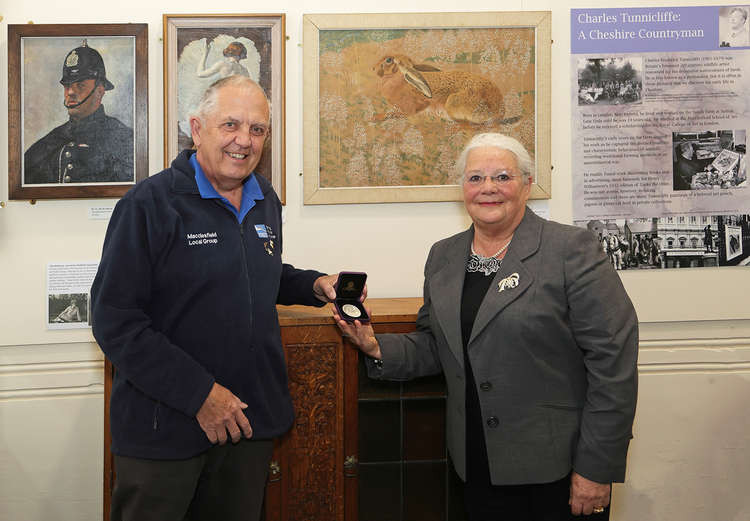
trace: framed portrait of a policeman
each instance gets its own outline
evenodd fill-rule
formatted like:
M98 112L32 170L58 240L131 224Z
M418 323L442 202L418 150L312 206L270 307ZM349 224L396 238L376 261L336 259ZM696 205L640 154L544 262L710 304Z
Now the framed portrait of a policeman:
M137 182L148 175L147 24L31 24L8 26L9 72L9 199L43 199L119 197Z

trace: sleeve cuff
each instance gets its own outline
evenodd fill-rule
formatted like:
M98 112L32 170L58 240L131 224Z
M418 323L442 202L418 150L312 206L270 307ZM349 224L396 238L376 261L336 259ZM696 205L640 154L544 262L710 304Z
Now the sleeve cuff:
M196 416L209 394L215 382L215 380L212 376L204 380L201 385L196 386L196 391L190 398L186 412L189 416L193 417Z

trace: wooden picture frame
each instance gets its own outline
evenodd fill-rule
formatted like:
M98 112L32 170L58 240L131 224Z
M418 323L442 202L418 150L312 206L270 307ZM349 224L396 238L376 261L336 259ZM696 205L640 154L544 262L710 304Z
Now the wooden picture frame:
M138 181L148 176L148 39L147 24L21 24L8 26L8 127L9 149L8 182L10 199L119 198ZM95 63L99 55L103 69ZM79 92L72 92L71 86L78 86ZM90 76L104 73L104 78ZM81 51L84 46L92 50Z
M255 171L271 182L281 201L285 205L285 14L164 14L163 19L164 33L164 163L166 167L182 149L193 147L189 127L189 117L206 88L223 76L240 73L248 75L262 86L271 104L271 133L266 140L264 153Z
M304 107L304 204L326 204L462 200L462 192L454 166L460 151L474 134L481 132L501 132L520 139L537 163L531 199L547 199L551 197L550 160L550 98L551 12L513 12L358 14L310 14L303 17ZM460 91L466 84L475 87L472 92Z

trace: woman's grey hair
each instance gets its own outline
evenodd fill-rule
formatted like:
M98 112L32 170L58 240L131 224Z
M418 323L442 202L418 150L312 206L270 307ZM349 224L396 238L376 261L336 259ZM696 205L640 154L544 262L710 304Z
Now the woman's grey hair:
M256 82L247 76L239 75L232 75L216 81L209 86L202 96L191 116L199 118L201 122L205 122L207 116L214 111L217 103L218 92L224 87L232 86L242 88L250 91L256 89L262 93L268 105L269 117L271 113L271 104L262 87Z
M498 133L482 133L474 136L465 147L461 153L456 163L456 168L457 180L462 183L468 154L472 149L482 147L492 147L510 152L515 156L518 167L524 180L524 184L528 183L528 178L533 175L534 167L534 161L525 148L518 140L509 136Z

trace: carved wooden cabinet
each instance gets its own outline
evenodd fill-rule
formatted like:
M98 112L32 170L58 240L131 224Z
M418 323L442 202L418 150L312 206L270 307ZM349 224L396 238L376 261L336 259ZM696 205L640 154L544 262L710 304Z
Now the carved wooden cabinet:
M447 463L444 438L445 404L442 377L432 377L409 383L373 382L366 378L356 349L345 343L327 308L287 307L279 306L278 310L296 419L292 430L277 441L269 471L265 505L265 521L349 521L375 519L381 521L447 521L463 519L456 492L458 485ZM375 332L412 332L421 299L369 299ZM114 472L109 433L109 396L111 389L112 367L107 361L105 383L105 418L104 517L108 521ZM360 414L367 431L360 432L359 420ZM360 439L363 445L365 460L360 459Z
M338 521L354 519L352 507L356 509L356 462L346 457L356 458L356 382L357 354L354 349L345 346L328 310L303 307L279 307L282 338L287 364L290 390L295 408L295 422L291 431L277 441L268 480L264 515L267 521L322 520Z

